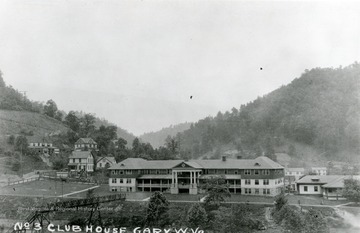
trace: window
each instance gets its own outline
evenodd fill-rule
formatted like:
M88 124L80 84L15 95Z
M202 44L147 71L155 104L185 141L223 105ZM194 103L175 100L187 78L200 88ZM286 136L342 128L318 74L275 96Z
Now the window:
M304 186L304 192L307 192L308 190L308 186Z
M128 184L131 183L131 179L127 179L126 183Z
M244 174L247 175L251 175L251 170L245 170Z
M245 188L245 194L251 194L251 189Z
M116 178L112 178L112 183L116 183L117 181L117 179Z
M266 189L266 191L267 193L265 194L270 194L270 189Z
M263 180L263 185L269 185L269 181L270 180L267 179Z
M269 175L270 173L271 172L267 169L265 170L263 170L262 173L264 175ZM289 171L288 174L290 174Z
M255 189L255 194L259 194L259 189Z
M318 186L314 186L314 192L318 192Z
M113 192L116 192L117 190L117 188L111 188L112 193Z
M245 185L250 185L251 183L250 179L246 179L245 181Z
M237 169L234 173L235 174L237 175L238 173Z
M259 170L254 170L254 175L259 175Z
M75 163L75 159L73 159L73 163Z
M119 179L119 183L123 183L123 179Z
M259 185L259 180L255 180L255 185Z

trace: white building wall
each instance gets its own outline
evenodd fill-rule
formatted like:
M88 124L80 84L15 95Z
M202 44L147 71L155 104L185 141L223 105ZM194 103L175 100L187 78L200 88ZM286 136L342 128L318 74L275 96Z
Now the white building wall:
M131 192L135 192L136 190L136 178L113 178L109 178L109 183L110 191L115 191L115 190L112 189L116 189L116 191L120 191L125 192L130 192L130 188L131 188ZM120 179L122 179L123 182L121 183L120 184ZM116 180L115 184L114 182L113 184L113 180ZM128 184L127 181L130 180L130 181Z
M307 185L301 185L303 184L299 185L299 194L322 194L321 186L319 185L315 185L311 184ZM316 186L318 191L315 191L315 188ZM305 191L305 187L307 187L307 191Z

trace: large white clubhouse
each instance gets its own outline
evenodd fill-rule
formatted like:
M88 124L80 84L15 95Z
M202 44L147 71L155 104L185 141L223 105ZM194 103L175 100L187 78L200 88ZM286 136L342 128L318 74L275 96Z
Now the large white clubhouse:
M247 195L263 195L274 196L280 193L284 185L284 167L268 158L263 156L255 159L227 159L224 157L219 160L147 160L139 158L128 158L119 163L113 165L109 168L110 172L109 185L111 191L137 192L135 191L151 192L156 191L169 192L173 194L183 193L196 194L203 192L199 187L205 180L212 176L224 176L229 186L229 191L233 193Z

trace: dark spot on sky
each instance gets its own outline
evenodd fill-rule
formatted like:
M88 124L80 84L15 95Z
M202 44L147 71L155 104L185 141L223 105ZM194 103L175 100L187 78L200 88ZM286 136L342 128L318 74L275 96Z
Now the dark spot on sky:
M190 99L194 98L192 97L194 96L190 96Z
M260 70L263 70L262 66L261 68L260 66Z

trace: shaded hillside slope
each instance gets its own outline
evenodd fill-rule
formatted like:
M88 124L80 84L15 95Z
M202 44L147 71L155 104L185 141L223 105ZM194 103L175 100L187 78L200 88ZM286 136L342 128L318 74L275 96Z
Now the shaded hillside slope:
M197 122L187 130L180 134L182 149L194 157L204 154L224 145L231 144L241 153L248 152L254 154L266 153L277 146L281 146L288 141L292 141L309 145L315 148L326 156L337 156L345 150L355 155L360 153L360 128L359 124L360 114L360 63L355 63L343 68L317 68L305 71L300 78L295 79L291 83L276 90L247 104L223 113L219 112L216 117L208 117Z
M185 122L187 123L176 124L178 125L172 125L168 127L163 128L159 131L146 133L140 136L140 139L145 142L149 142L154 148L159 148L160 146L164 146L166 138L169 136L173 137L177 135L177 134L186 130L190 128L191 123Z
M28 132L32 131L35 136L43 136L43 135L59 131L60 132L66 132L69 128L61 122L53 118L51 118L45 115L34 112L4 110L0 109L0 135L4 136L5 135L14 135L19 134L21 130Z

